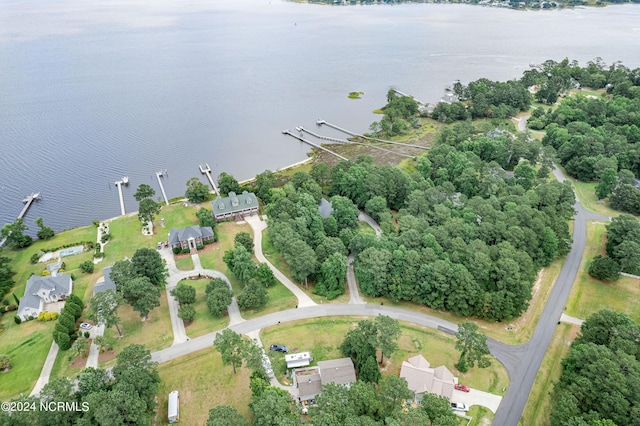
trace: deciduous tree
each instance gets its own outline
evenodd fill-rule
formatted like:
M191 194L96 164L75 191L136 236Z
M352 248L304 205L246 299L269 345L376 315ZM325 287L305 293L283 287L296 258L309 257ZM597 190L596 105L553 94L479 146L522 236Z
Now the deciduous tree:
M187 188L185 193L185 197L192 203L200 203L209 200L210 196L209 188L204 184L196 177L192 177L186 182Z
M490 353L487 343L487 338L482 333L478 332L478 327L475 323L468 321L459 324L456 334L456 349L461 351L460 357L456 367L459 371L466 372L469 368L473 368L477 362L479 368L485 368L491 365L491 361L487 357Z
M220 192L224 194L228 194L230 192L240 193L240 186L235 178L231 175L226 173L227 172L222 172L218 178L218 188Z
M605 281L616 281L620 277L621 267L619 263L613 258L606 256L597 255L591 261L588 272L594 278Z
M206 423L206 426L248 426L247 422L238 411L235 407L224 405L219 405L209 411L209 416Z
M122 337L122 332L119 325L120 321L117 311L118 307L122 304L122 298L119 293L112 290L107 290L102 292L97 293L90 301L91 317L99 324L103 324L107 328L115 326L120 337Z

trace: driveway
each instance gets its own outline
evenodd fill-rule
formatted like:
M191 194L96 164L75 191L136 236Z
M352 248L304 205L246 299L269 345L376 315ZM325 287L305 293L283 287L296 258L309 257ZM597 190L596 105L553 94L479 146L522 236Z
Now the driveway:
M489 393L474 389L470 389L469 393L455 390L451 400L453 402L461 402L465 404L469 407L473 405L478 405L486 407L494 413L496 412L502 399L502 396Z
M261 220L258 215L254 215L250 216L245 216L245 220L251 227L253 232L254 252L259 262L267 264L274 274L277 280L287 287L298 299L298 307L314 306L316 303L300 289L298 285L294 283L269 262L263 254L262 249L262 231L267 228L267 223Z

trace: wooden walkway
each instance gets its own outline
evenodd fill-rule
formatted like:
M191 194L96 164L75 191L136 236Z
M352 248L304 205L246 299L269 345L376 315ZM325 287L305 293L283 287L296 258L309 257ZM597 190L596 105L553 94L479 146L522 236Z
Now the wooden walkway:
M430 147L416 145L398 142L391 141L370 137L347 130L336 125L330 123L324 120L318 119L316 122L317 126L326 125L347 134L364 139L382 143L411 147L420 149L429 151Z
M220 197L220 193L211 175L211 169L207 162L206 164L205 162L206 168L201 165L199 165L200 173L205 174L209 181L214 191L218 197Z
M286 135L292 136L293 138L297 139L302 142L306 143L312 146L313 147L323 150L339 158L346 161L349 161L349 159L324 147L320 145L314 143L305 139L304 138L293 133L289 130L283 130L282 133Z

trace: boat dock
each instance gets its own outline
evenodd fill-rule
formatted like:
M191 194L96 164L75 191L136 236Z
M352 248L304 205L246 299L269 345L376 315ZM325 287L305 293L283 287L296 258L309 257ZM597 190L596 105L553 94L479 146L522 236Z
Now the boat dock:
M427 103L419 100L413 96L406 93L402 92L396 88L391 88L391 90L392 90L399 95L409 97L416 101L419 104L423 106L427 105Z
M312 146L313 147L323 150L339 158L346 161L349 161L349 159L326 148L305 139L301 136L299 136L293 133L289 130L283 130L282 133L286 135L292 136L293 138L297 139L302 142L306 143Z
M385 149L378 146L360 142L356 142L343 139L334 138L321 135L299 126L295 129L302 133L303 132L310 134L310 135L323 140L332 141L337 143L346 144L351 144L364 146L382 151L391 153L396 155L401 156L408 158L413 158L414 156Z
M166 204L166 205L170 205L164 189L161 179L162 176L167 176L168 174L166 169L163 169L163 170L156 172L156 175L161 191Z
M25 197L22 201L24 205L21 211L18 215L16 220L23 219L27 212L29 208L30 208L34 201L37 201L41 199L40 193L38 192ZM4 247L6 242L6 238L3 238L0 242L0 247Z
M430 147L416 145L385 140L366 136L361 134L355 133L330 123L319 118L316 122L317 126L326 125L347 134L364 139L382 143L410 147L429 151Z
M207 162L206 164L205 162L206 167L203 168L203 166L199 164L200 173L205 174L209 181L214 191L219 198L220 194L216 185L211 175L211 169Z
M22 210L17 217L17 219L19 219L23 218L34 201L40 200L41 199L39 191L38 193L33 193L22 200L23 203L25 204Z
M124 176L121 180L117 181L114 183L118 190L119 194L119 198L121 211L121 215L125 215L126 214L123 196L122 186L124 185L128 185L128 177Z

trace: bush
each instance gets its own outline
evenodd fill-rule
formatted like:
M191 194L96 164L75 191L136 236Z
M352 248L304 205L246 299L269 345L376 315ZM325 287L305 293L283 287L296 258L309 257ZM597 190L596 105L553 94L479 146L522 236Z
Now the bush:
M105 243L110 240L111 236L109 233L107 233L102 235L101 240L102 243Z
M180 307L178 311L178 317L182 319L186 322L190 322L194 320L195 316L195 310L193 306L188 304L187 305L181 306Z
M209 240L205 240L204 242L204 246L205 245L213 244L214 243L216 239L215 238L215 233L214 235L214 239Z
M15 317L14 315L14 320L16 324L21 324L22 320L21 319L17 314Z
M204 245L197 245L196 248L198 250L202 250L204 247Z
M181 253L182 251L183 250L179 247L174 247L172 250L174 255L177 255Z
M90 333L87 331L86 330L83 334L85 338L89 338L90 337Z
M19 308L18 307L16 304L10 304L6 306L5 310L6 312L15 311Z
M30 259L31 264L35 264L38 263L40 257L41 257L39 252L33 254Z
M190 249L188 248L184 248L186 249L182 249L181 252L182 254L186 254L190 253Z
M598 255L593 258L588 271L591 276L597 279L607 281L615 281L620 277L621 267L619 263L615 259L605 256Z
M41 273L41 276L47 276L51 275L51 272L50 271L45 269L45 271L44 269Z
M83 272L88 273L93 273L95 267L93 262L91 261L86 261L80 264L80 268Z

